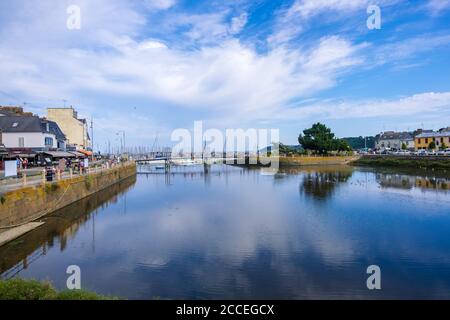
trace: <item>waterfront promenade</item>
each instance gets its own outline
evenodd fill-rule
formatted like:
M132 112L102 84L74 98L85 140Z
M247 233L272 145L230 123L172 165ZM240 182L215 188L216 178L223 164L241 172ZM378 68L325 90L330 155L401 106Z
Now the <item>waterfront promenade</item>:
M47 181L46 180L45 173L43 167L36 167L38 168L21 169L18 173L18 177L4 178L4 170L0 171L0 193L3 193L23 188L23 187L36 186L42 184L52 183ZM61 180L73 178L73 177L85 175L90 173L94 173L102 171L107 170L116 166L117 164L108 165L104 162L99 162L93 163L90 167L81 172L77 170L66 170L59 173L55 173L53 177L53 182Z

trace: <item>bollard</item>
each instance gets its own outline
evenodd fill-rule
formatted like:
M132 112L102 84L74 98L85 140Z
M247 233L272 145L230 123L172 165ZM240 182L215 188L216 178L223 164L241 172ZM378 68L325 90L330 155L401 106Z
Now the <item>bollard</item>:
M26 173L23 173L23 186L26 186L27 184L27 178Z
M44 168L42 171L42 181L44 185L46 182L46 173Z
M69 168L69 175L72 180L73 177L73 169L71 168Z
M61 180L61 172L58 168L57 173L57 181Z

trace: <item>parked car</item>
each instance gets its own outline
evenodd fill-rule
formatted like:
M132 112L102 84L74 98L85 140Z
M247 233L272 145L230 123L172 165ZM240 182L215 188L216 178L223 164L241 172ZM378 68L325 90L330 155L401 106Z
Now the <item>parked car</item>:
M446 156L450 155L450 148L446 148L448 149L436 151L438 152L435 154L442 156Z
M420 149L416 151L415 154L416 155L420 156L424 156L427 155L427 151L424 149Z

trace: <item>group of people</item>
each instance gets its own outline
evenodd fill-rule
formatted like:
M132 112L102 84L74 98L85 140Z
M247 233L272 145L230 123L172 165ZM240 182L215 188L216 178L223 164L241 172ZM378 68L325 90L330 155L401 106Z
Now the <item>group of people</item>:
M17 168L20 169L26 170L28 167L28 165L29 163L27 158L21 159L23 158L18 157L16 158L17 164Z
M61 171L65 171L70 169L71 168L76 171L79 171L83 169L84 167L84 159L79 159L75 160L70 158L61 158L58 162L58 169Z

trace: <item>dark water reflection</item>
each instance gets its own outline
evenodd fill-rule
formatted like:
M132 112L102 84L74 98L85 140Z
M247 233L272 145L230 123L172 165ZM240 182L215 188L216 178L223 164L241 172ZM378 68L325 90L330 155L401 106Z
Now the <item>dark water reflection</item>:
M200 167L177 168L171 175L157 174L139 175L136 182L132 179L67 208L47 219L47 224L0 249L0 270L4 279L16 275L29 278L48 279L61 288L65 286L67 266L73 264L81 266L83 287L97 292L131 298L192 298L197 299L220 298L269 298L290 299L325 298L450 298L450 199L447 187L450 178L435 173L407 172L400 174L380 169L376 171L346 167L313 168L284 170L275 175L266 175L264 171L215 166L210 175L204 176ZM382 290L374 292L366 289L366 267L372 264L380 265L382 272Z
M350 169L347 170L330 172L319 171L311 172L306 173L300 186L300 192L305 194L310 195L318 199L326 199L330 197L339 185L339 184L347 182L354 172Z

